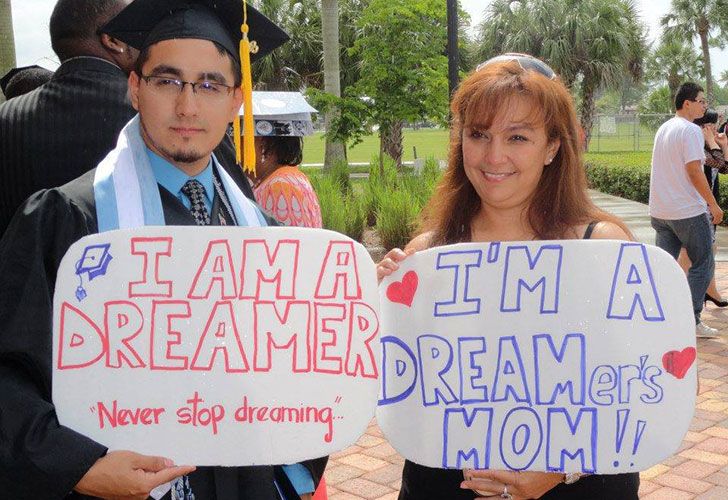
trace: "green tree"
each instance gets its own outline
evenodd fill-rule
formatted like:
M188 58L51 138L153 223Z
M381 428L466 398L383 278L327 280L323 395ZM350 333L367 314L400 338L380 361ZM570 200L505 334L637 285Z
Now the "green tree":
M459 24L458 31L458 51L459 71L461 75L466 74L474 69L480 61L478 59L478 47L471 38L468 33L471 23L470 15L460 7L460 1L458 1L458 20Z
M595 98L599 89L620 87L626 75L636 82L642 77L643 59L646 53L645 26L639 21L633 0L496 0L491 3L486 18L480 26L479 45L482 60L504 52L514 51L529 53L549 63L574 93L580 95L580 120L588 139L591 134L595 110Z
M358 80L360 64L350 56L350 50L357 36L357 22L363 8L368 4L368 0L258 0L255 6L285 30L291 37L290 41L267 57L255 63L253 70L257 89L268 90L307 90L324 116L326 130L332 130L340 120L340 111L337 106L339 94ZM334 162L345 158L345 146L341 139L342 134L332 133L327 135L325 166L330 167ZM311 92L312 89L325 89L330 97ZM328 44L325 49L324 37Z
M337 97L341 97L340 54L338 0L321 0L324 82L324 90L328 93ZM335 163L346 159L345 144L327 135L325 149L325 168L332 168ZM332 110L325 113L324 119L326 130L330 128L332 121L335 117L331 114L337 112Z
M701 67L700 58L691 44L686 44L672 36L662 36L659 45L647 59L646 68L646 76L648 80L659 84L666 83L668 88L672 111L674 112L674 100L680 84L685 81L696 79Z
M311 88L324 89L322 18L321 20L321 0L257 0L254 6L284 29L291 37L290 41L253 65L254 81L258 90L300 90ZM341 84L342 91L358 79L358 63L348 53L357 35L356 23L363 7L369 0L338 0L339 24Z
M12 19L11 0L0 0L0 76L4 75L6 72L16 66L14 35ZM5 98L0 94L0 103Z
M360 77L355 86L355 94L362 102L366 102L371 120L379 126L380 152L389 155L400 165L402 153L402 122L426 119L445 120L448 102L447 59L444 54L447 34L445 9L441 0L372 0L362 13L357 24L360 34L353 47L352 54L360 60Z
M289 34L291 40L267 56L257 61L253 66L254 82L257 90L301 90L309 86L322 86L322 63L321 59L322 47L320 4L318 0L258 0L254 6L281 27Z
M728 31L728 0L672 0L670 12L661 18L661 23L667 36L673 36L689 44L693 44L693 39L697 38L700 42L706 82L706 92L708 100L712 100L714 95L712 67L709 49L711 45L724 48Z
M643 114L658 114L667 115L674 112L669 86L662 85L650 93L639 106L639 112ZM661 118L656 123L660 123L665 120Z
M721 73L719 80L723 85L724 87L728 87L728 70L723 70Z

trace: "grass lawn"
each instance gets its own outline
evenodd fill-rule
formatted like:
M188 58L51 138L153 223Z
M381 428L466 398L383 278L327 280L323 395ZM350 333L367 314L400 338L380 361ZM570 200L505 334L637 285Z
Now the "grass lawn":
M444 129L404 129L403 160L410 161L414 160L413 147L417 149L417 158L433 157L439 159L447 159L448 131ZM347 150L349 163L369 163L373 156L379 154L379 137L375 134L364 138L363 142ZM323 163L325 142L322 134L318 133L304 138L304 155L303 164Z
M653 124L645 123L639 125L635 123L616 123L614 127L609 134L606 129L600 131L598 123L595 123L592 133L589 150L593 152L636 151L651 151L657 127Z
M639 151L632 151L636 142L632 136L623 134L623 123L618 126L618 134L613 136L593 137L590 147L590 151L586 156L586 160L597 159L608 161L626 161L630 165L649 165L650 161L653 135L646 130L639 137ZM410 161L414 160L413 147L417 148L417 158L433 157L437 159L447 159L448 131L444 129L404 129L404 150L403 161ZM379 153L379 139L377 135L372 135L364 138L363 142L354 147L348 149L348 158L350 163L369 163L373 157ZM304 151L303 164L309 164L323 163L325 142L322 134L318 133L304 138Z

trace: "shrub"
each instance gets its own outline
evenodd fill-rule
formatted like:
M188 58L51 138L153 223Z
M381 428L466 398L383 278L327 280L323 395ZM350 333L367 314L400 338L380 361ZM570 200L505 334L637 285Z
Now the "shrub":
M433 157L428 157L426 160L421 173L421 177L428 186L430 193L432 193L437 183L440 179L442 175L442 171L440 168L439 162Z
M590 188L606 193L643 203L648 203L649 199L650 171L649 155L645 165L645 155L641 152L639 155L629 154L591 155L587 165L587 175Z
M345 202L346 228L345 234L356 241L362 241L363 236L366 225L366 220L364 206L362 198L353 194L346 197Z
M341 194L340 185L332 175L321 174L311 177L311 181L318 198L322 217L322 224L324 228L333 230L344 234L346 230L345 197Z
M374 155L371 160L369 167L369 182L381 185L390 186L396 185L399 173L396 164L392 158L385 154L384 158L382 172L380 172L379 163L379 155Z
M380 201L380 208L377 215L376 229L384 249L390 249L396 247L403 248L410 240L415 227L415 222L420 210L420 206L410 192L403 190L392 190Z
M349 195L352 191L352 186L350 178L350 172L348 163L345 160L335 161L330 171L326 173L331 176L336 182L339 185L340 191L343 195Z
M367 226L372 226L376 225L377 215L380 209L382 199L387 196L388 192L386 187L376 182L370 181L366 183L362 196L362 209Z
M720 178L718 202L722 208L728 207L728 175L719 175Z
M336 176L324 173L320 173L309 177L319 200L321 211L323 227L344 234L357 241L361 241L365 226L365 214L361 199L352 192L346 195L342 194L340 180Z

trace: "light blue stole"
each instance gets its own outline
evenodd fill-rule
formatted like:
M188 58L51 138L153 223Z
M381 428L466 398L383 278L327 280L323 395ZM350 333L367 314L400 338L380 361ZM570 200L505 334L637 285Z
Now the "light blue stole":
M147 226L165 226L164 214L156 178L153 174L141 135L139 114L137 115L121 130L116 147L97 166L93 183L99 232L117 229ZM257 206L242 193L230 176L219 164L213 154L213 168L216 168L239 226L257 227L266 226L266 221Z

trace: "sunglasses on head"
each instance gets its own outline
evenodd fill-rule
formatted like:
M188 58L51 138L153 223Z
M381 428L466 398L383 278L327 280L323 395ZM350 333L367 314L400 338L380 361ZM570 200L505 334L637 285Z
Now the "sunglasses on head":
M476 68L476 72L493 63L500 62L517 62L523 71L533 70L551 80L558 78L556 74L547 64L536 58L527 54L515 53L506 53L492 58L480 64Z

